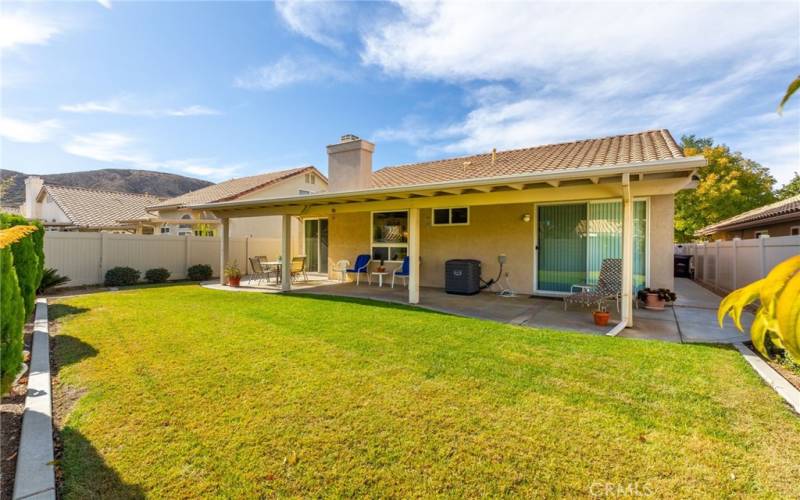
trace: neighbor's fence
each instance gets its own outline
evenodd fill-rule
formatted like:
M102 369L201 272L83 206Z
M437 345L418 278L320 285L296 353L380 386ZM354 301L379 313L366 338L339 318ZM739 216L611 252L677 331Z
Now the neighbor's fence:
M220 271L220 239L208 237L158 235L137 235L108 233L56 232L47 232L44 239L45 267L57 268L59 274L71 277L70 286L98 284L103 283L106 270L119 266L131 267L144 273L147 269L163 267L171 273L170 279L185 279L187 267L197 264L206 264L211 266L216 277ZM280 240L268 238L230 238L230 261L236 260L244 273L249 272L248 257L261 255L276 259L280 252Z
M785 236L754 239L735 239L731 241L720 241L705 243L675 245L675 254L694 255L693 262L696 280L724 292L729 292L762 278L777 264L790 257L800 254L800 236Z

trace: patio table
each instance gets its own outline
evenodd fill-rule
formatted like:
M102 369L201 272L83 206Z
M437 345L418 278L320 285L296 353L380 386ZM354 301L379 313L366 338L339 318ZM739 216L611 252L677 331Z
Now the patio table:
M385 272L374 272L370 273L374 276L377 276L378 280L378 286L382 288L383 282L383 278L389 274L390 273L383 271Z
M273 266L277 268L276 279L276 284L281 282L281 261L265 261L267 262L262 262L262 267L263 265L265 269L266 268Z

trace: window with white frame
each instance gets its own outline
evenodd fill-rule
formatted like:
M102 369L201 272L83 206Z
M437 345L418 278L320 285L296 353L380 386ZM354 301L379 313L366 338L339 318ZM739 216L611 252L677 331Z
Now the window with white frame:
M160 229L160 233L163 234L169 234L170 232L170 227L168 226L162 226Z
M769 235L768 230L759 230L761 231L756 231L755 230L754 235L756 239L765 237L769 237Z
M306 175L305 173L305 183L308 184L315 184L316 182L316 178L315 174L311 173L307 173Z
M392 211L390 212L373 212L371 224L371 244L372 258L377 261L402 261L407 254L408 250L408 211Z
M469 225L469 207L451 207L449 208L436 208L432 209L432 225L436 226L457 225Z

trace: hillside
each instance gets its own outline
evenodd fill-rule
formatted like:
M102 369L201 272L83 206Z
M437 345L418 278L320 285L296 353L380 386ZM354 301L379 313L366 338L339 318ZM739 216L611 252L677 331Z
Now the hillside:
M173 174L143 170L121 169L103 169L88 171L40 175L44 180L46 184L53 184L134 193L146 193L160 197L169 198L208 186L213 183L207 181ZM0 169L0 176L4 180L8 178L12 179L1 201L3 205L19 206L24 200L24 178L29 175L10 170Z

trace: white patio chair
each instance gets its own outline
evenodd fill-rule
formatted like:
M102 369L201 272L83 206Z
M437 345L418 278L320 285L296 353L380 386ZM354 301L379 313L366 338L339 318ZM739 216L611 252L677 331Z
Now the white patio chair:
M336 262L333 268L333 271L340 274L340 278L339 281L343 282L347 281L347 269L350 268L350 261L345 259Z

